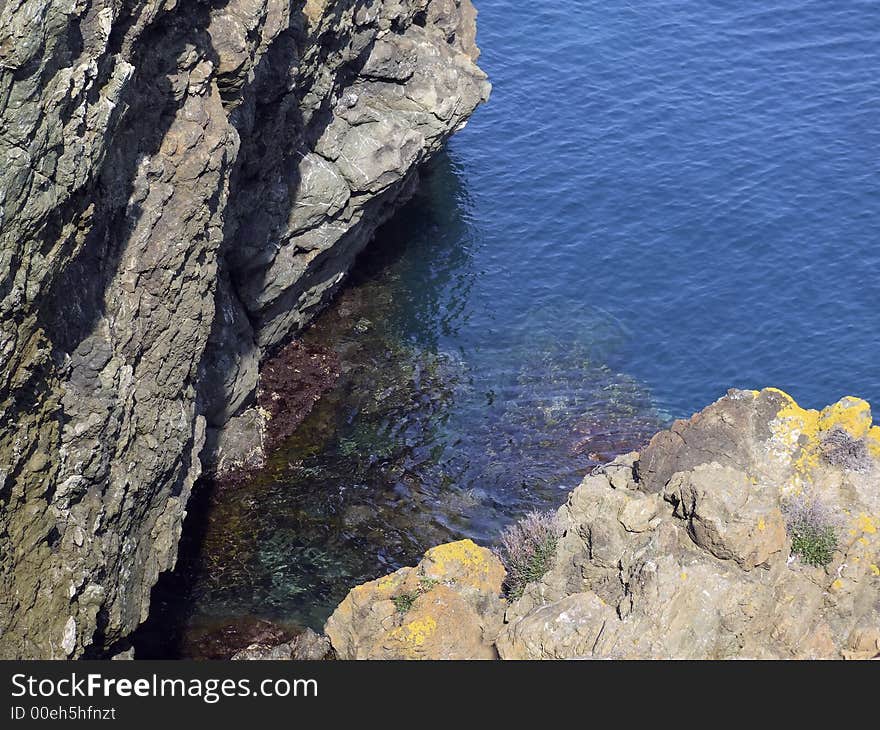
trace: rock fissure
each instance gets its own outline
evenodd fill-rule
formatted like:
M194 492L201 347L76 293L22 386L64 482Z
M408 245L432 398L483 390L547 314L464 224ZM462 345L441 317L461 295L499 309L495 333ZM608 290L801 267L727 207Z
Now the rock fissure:
M414 189L417 170L489 95L489 84L477 65L470 0L338 0L333 2L262 0L196 0L188 2L96 0L67 7L49 0L23 0L0 7L0 156L5 172L0 190L0 449L4 474L0 488L0 656L52 658L98 656L123 641L147 615L150 591L160 573L173 567L189 494L204 466L232 469L263 449L265 424L256 410L259 363L307 324L332 295L375 230ZM407 67L412 73L390 85L377 83L363 70L371 66ZM452 97L454 111L436 116L433 107ZM425 103L401 102L407 95Z

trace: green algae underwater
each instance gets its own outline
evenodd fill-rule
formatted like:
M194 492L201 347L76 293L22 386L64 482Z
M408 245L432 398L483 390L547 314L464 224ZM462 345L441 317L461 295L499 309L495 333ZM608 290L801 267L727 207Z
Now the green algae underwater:
M488 336L466 343L469 290L477 276L467 239L468 197L453 159L445 153L425 172L419 193L381 232L360 259L347 286L298 341L307 350L334 352L339 376L295 430L270 453L265 468L233 484L203 481L193 493L176 571L162 578L154 593L152 615L135 640L139 656L224 657L252 641L268 636L279 640L306 627L318 630L351 587L415 562L430 546L466 537L491 546L505 525L536 507L555 508L593 466L641 445L665 422L642 385L605 365L599 352L581 340L562 341L539 330L520 343L502 343Z

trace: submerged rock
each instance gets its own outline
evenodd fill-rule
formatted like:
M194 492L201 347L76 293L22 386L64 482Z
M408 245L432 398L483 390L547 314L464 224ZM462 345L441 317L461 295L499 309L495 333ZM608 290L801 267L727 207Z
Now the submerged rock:
M445 595L418 595L415 614L395 614L393 598L415 589L422 575L454 587L461 568L457 562L428 560L433 551L457 551L456 543L431 550L417 569L406 569L353 590L327 623L327 634L342 658L438 658L490 656L494 649L502 659L577 658L872 658L880 654L880 426L873 426L868 403L849 397L821 411L803 409L788 395L773 388L760 391L733 391L698 414L657 434L642 452L621 457L588 476L557 513L562 532L552 568L509 606L494 581L485 583L465 619L450 620ZM815 521L816 534L832 535L831 550L819 561L793 542L794 528L805 519ZM411 642L399 641L409 623L415 623ZM495 559L484 549L487 565Z
M266 620L246 617L242 617L228 622L206 626L190 635L183 637L183 652L187 658L201 660L224 660L237 657L240 653L245 652L254 647L274 647L280 645L285 645L295 639L295 631ZM135 649L135 657L140 652Z
M311 629L307 629L290 641L278 644L263 642L253 643L246 648L234 654L231 658L235 660L321 660L327 658L331 652L329 639L325 636L319 635Z

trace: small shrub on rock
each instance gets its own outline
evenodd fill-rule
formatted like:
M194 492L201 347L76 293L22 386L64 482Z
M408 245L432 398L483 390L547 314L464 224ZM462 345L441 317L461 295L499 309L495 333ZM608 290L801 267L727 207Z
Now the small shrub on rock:
M513 599L521 598L527 585L541 579L552 567L560 532L559 526L554 512L535 512L530 513L516 523L508 527L501 535L500 546L496 551L507 572L505 587L508 596Z
M838 544L837 526L839 521L830 509L815 496L805 493L792 498L782 506L786 519L788 533L792 542L791 552L808 565L821 567L830 564Z
M412 607L419 595L419 592L406 592L392 598L392 600L398 613L402 614L406 614Z
M441 581L426 577L420 578L418 587L415 591L405 592L393 597L392 600L398 613L405 614L411 609L418 597L428 592Z

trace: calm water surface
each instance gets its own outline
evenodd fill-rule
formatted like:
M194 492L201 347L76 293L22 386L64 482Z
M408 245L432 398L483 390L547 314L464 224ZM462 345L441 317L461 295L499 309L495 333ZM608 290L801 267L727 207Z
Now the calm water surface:
M418 197L381 233L343 295L305 337L340 351L345 371L340 382L253 483L239 490L203 490L178 573L174 600L160 595L156 605L191 633L244 615L317 628L350 587L414 560L428 544L465 535L490 544L501 527L528 509L556 506L594 463L633 447L670 418L691 414L732 387L782 386L805 405L820 406L852 392L880 403L877 226L880 208L880 8L876 2L583 2L521 3L481 0L481 64L495 84L492 99L430 167Z

